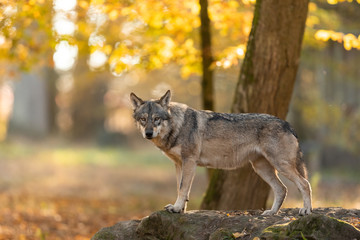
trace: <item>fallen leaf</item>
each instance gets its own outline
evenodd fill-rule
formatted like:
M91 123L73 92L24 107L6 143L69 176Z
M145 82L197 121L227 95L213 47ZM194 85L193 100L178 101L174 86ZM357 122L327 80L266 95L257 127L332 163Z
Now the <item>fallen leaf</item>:
M233 237L236 238L245 237L243 236L249 235L245 230L245 228L241 233L237 232L233 233Z
M235 238L239 238L239 237L243 236L243 234L238 232L234 232L236 233L233 233L233 237Z

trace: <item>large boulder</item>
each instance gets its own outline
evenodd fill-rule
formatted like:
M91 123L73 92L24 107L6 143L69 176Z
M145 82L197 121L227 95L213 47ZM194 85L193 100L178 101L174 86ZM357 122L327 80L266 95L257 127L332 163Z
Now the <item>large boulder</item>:
M182 239L206 240L241 239L252 239L256 237L260 239L353 239L360 240L360 230L354 226L359 227L360 221L360 210L350 210L339 208L319 208L314 210L314 214L302 217L298 217L298 209L282 209L280 214L273 216L262 216L260 211L190 211L184 214L176 214L163 211L154 212L153 214L140 220L125 221L117 223L113 226L102 229L92 237L92 240L129 240Z

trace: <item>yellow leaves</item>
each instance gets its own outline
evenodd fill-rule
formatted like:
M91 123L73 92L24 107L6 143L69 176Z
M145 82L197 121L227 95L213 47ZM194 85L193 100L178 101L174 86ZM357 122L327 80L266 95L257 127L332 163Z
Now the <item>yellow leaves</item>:
M189 0L185 1L184 0L184 4L185 8L189 9L191 13L191 14L198 15L200 12L200 5L193 1Z
M318 30L315 34L315 39L323 41L328 41L330 37L330 31L324 30Z
M115 9L114 9L110 11L108 15L110 20L114 21L115 20L118 18L119 14L119 12Z
M316 40L324 41L325 42L331 39L332 41L336 41L340 43L343 43L344 47L347 51L349 51L353 48L360 50L360 34L357 38L355 35L351 34L350 33L345 35L342 33L329 30L318 30L315 34L314 36Z
M312 2L310 2L308 6L310 12L316 11L317 10L317 6L316 3Z
M121 9L121 15L127 16L128 15L134 11L132 8L128 7L125 7Z
M112 52L108 60L110 67L111 72L115 75L120 75L125 72L129 71L132 67L140 63L140 50L136 48L131 47L129 44L123 43L118 43L115 48ZM103 50L106 51L110 50L109 47L105 46Z
M89 5L88 1L82 0L84 1L79 1L78 4L81 8L86 9L90 6Z
M36 0L29 0L28 3L28 4L32 6L36 4Z
M229 1L229 5L231 8L235 8L239 7L239 3L236 1Z
M110 45L105 45L102 50L105 54L109 55L110 54L112 50L112 46Z
M12 46L12 41L9 39L8 39L4 36L0 34L0 49L10 49Z
M252 5L256 3L256 0L242 0L243 4L248 5L252 4Z
M356 38L356 36L352 34L347 34L343 37L344 47L345 49L349 51L350 50L353 48L360 50L360 34L358 38Z
M27 12L31 11L31 6L27 4L23 5L21 10L25 12Z
M333 5L343 2L349 2L350 3L354 1L352 0L327 0L327 3L331 5ZM357 1L360 5L360 0L356 0Z
M16 52L18 59L22 61L26 60L26 59L28 56L28 48L26 47L22 44L18 44L16 47Z
M170 61L170 60L173 56L173 52L176 45L172 39L172 38L165 36L161 36L163 37L160 37L159 41L162 46L159 50L159 54L163 59L166 62Z
M103 5L104 4L104 0L91 0L90 3L90 4L99 5Z
M240 45L233 47L229 47L224 50L223 51L221 57L222 58L215 63L217 67L221 67L225 69L229 68L234 65L237 65L239 60L244 58L246 50L246 46L244 44L240 44Z
M159 29L163 27L163 14L160 12L158 12L154 14L151 18L149 22L149 26L155 28Z
M149 59L150 63L150 67L153 68L161 68L163 65L163 63L160 57L155 55L151 55Z

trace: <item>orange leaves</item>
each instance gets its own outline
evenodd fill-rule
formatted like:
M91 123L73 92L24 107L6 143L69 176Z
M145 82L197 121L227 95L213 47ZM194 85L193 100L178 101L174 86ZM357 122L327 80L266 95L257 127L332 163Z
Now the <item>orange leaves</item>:
M343 43L344 48L349 51L353 48L360 50L360 34L357 38L354 34L345 34L340 32L336 32L331 30L320 30L316 31L315 36L314 36L316 40L324 41L325 42L330 40L340 42L338 43Z
M112 213L109 211L98 211L98 209L103 209L103 206L109 205L117 208L116 202L107 201L102 203L96 200L84 200L73 198L45 198L31 197L27 195L17 196L1 195L0 200L2 207L0 211L1 220L0 233L0 239L22 239L26 240L39 239L67 239L84 240L89 238L102 227L119 221L119 212Z
M344 219L343 220L349 223L355 227L359 229L360 229L360 218L358 217L348 217Z

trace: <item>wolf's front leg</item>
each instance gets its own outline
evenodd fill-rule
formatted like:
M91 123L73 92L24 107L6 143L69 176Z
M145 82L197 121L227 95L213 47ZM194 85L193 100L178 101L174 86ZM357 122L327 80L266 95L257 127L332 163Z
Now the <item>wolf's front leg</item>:
M175 163L176 174L177 186L177 193L179 196L180 186L182 175L182 164L180 163Z
M186 209L186 203L188 200L191 187L195 174L196 167L196 163L190 159L188 159L183 161L180 174L180 181L178 185L178 196L176 201L174 205L170 204L169 204L164 208L168 211L173 213L177 213L184 212ZM177 167L177 171L178 173L178 169Z

